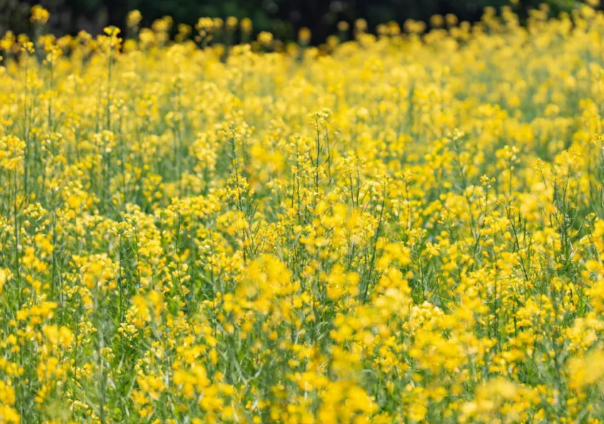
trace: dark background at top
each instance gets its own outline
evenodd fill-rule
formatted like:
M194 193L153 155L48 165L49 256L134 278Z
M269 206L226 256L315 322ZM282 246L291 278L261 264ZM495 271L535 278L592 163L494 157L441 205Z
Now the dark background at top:
M282 40L294 39L299 27L309 27L313 34L312 43L322 43L327 36L336 32L337 22L342 20L351 22L359 18L366 18L371 32L377 24L395 20L402 24L407 18L428 21L431 15L453 13L463 20L474 21L480 18L485 6L499 7L512 4L507 0L280 0L44 0L36 1L0 0L0 35L9 29L15 32L29 32L28 14L31 4L40 3L51 12L51 19L48 24L49 30L57 34L75 34L80 28L96 34L106 25L124 26L126 13L134 9L140 10L143 16L142 26L148 26L154 20L166 15L172 16L175 23L194 24L201 16L220 17L234 16L238 18L249 17L254 21L254 31L269 30ZM550 5L553 14L572 8L577 2L573 0L521 0L516 8L522 17L528 9L545 2Z

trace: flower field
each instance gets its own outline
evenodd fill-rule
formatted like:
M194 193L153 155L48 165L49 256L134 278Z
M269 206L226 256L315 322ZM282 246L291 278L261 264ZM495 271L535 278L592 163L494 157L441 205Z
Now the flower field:
M175 41L171 41L169 17L155 22L151 28L139 28L140 14L130 13L128 32L109 26L101 36L54 37L43 30L49 14L38 6L31 10L36 36L0 34L0 340L0 424L135 423L287 423L291 424L436 423L604 423L604 14L587 7L552 20L546 8L532 11L525 27L511 9L491 10L477 23L458 22L454 16L434 17L429 31L419 22L383 25L371 36L362 21L332 37L320 48L308 46L309 32L301 30L299 44L283 45L266 32L250 43L228 43L234 33L251 34L251 21L201 19L196 28L179 26Z

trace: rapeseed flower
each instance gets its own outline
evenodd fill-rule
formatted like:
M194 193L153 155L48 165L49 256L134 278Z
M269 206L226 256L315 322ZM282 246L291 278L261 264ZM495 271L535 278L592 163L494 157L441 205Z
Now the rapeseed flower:
M172 41L173 20L166 16L141 29L142 17L136 10L128 15L126 35L111 26L96 38L83 31L73 38L44 34L49 12L37 5L31 10L36 38L7 33L0 38L0 315L0 423L116 423L163 422L318 423L464 422L489 423L602 422L604 298L604 152L602 148L604 85L600 35L604 30L604 13L586 6L554 19L545 7L530 12L525 27L512 8L488 9L478 23L459 22L454 15L433 17L430 29L422 22L385 23L373 35L365 20L338 23L339 34L317 48L309 45L311 33L302 28L297 45L283 46L273 34L264 31L253 41L251 20L200 18L195 28L179 25Z

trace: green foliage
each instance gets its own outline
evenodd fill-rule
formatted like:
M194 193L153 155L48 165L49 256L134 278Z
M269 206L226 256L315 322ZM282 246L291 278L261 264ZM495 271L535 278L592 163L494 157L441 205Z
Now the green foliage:
M455 14L462 20L474 21L479 19L485 7L491 6L497 8L512 4L509 0L407 0L240 0L211 0L205 1L171 0L44 0L40 3L52 12L50 26L56 33L73 33L82 28L98 34L107 24L122 26L129 10L139 9L144 17L143 24L148 25L154 20L167 15L173 17L175 22L193 25L201 16L220 17L234 16L238 18L248 17L253 19L255 31L271 31L280 39L290 39L295 37L297 29L308 26L313 33L313 43L322 42L326 36L335 32L337 22L343 20L350 22L364 17L371 27L393 20L403 23L406 19L427 20L434 14ZM31 3L15 0L0 0L0 33L8 29L22 33L28 24L27 14ZM520 0L515 7L521 16L525 16L528 9L547 3L555 16L562 11L568 11L579 3L575 0Z

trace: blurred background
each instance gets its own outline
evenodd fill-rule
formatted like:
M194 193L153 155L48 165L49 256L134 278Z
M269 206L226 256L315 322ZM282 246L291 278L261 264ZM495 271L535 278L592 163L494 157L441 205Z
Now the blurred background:
M48 23L49 30L57 35L74 34L83 29L94 34L99 33L107 24L124 28L127 14L130 10L138 9L143 15L142 26L149 26L154 20L167 15L173 17L175 23L194 25L201 16L225 18L232 15L240 19L246 17L252 18L254 32L270 31L279 39L284 41L295 39L298 30L304 26L312 31L311 43L316 44L323 42L327 36L336 33L338 21L352 22L359 18L367 19L369 31L373 31L377 24L393 21L404 23L407 19L411 19L429 22L429 18L436 14L444 15L450 13L457 15L460 20L474 21L480 18L486 6L499 7L512 4L521 17L526 17L527 11L544 3L548 4L553 15L570 10L578 4L576 0L472 0L468 1L460 0L44 0L38 1L0 0L0 35L9 29L18 33L29 32L29 9L34 4L40 4L50 11L52 17Z

